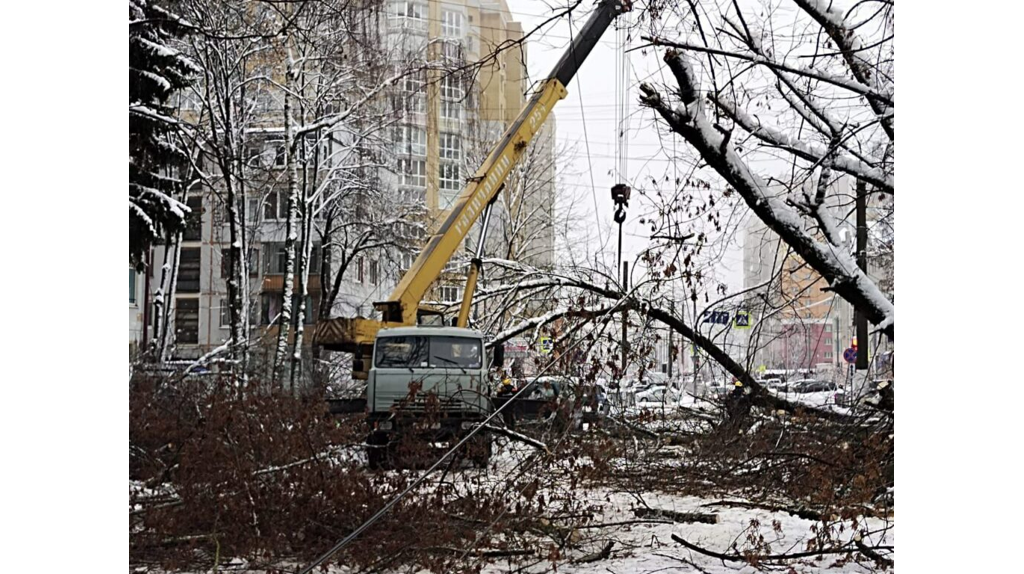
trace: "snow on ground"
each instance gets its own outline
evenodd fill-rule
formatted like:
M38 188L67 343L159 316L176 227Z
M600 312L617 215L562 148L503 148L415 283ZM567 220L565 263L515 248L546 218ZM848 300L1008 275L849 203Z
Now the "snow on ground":
M558 572L585 574L677 572L702 572L685 561L690 561L705 572L737 574L763 571L741 562L726 562L691 551L673 541L672 534L709 550L732 554L731 545L735 543L743 549L752 519L760 524L759 531L770 545L770 552L779 554L803 551L813 535L811 528L815 523L785 513L704 505L711 501L698 498L646 493L642 496L649 507L680 512L717 513L718 524L669 524L651 523L614 526L597 529L599 541L591 550L596 553L607 539L616 541L609 558L585 564L559 563ZM636 519L631 509L637 506L637 499L627 494L595 489L590 494L592 501L606 505L606 509L592 524L632 521ZM875 571L871 562L864 559L863 565L853 562L833 567L839 555L832 555L821 558L787 562L797 572L861 573ZM890 520L888 531L869 540L872 544L894 545L894 531ZM493 563L482 571L493 574L509 571L507 564ZM880 530L886 526L882 519L873 519L867 522L869 530ZM551 572L551 565L543 562L524 572ZM777 534L773 529L773 521L778 521L781 529ZM848 528L843 539L851 539L852 531ZM593 534L595 529L587 529L587 534Z
M511 562L503 558L488 558L481 571L488 574L516 571L526 573L557 572L577 574L608 574L677 572L681 573L742 574L770 571L808 573L865 573L878 571L868 559L858 554L858 562L839 563L842 554L785 562L782 568L776 564L757 567L741 562L719 560L686 548L671 539L673 534L705 549L731 555L751 547L746 537L752 532L760 534L769 545L767 552L781 554L804 551L814 536L812 529L817 523L782 512L715 505L708 505L716 500L651 492L629 493L598 487L578 494L588 503L601 509L585 528L579 530L582 547L568 552L554 564L546 560L532 565L530 559L516 558ZM448 475L448 480L472 481L483 487L497 487L534 449L529 446L499 438L494 458L487 470L464 467ZM633 510L641 506L637 494L649 508L677 512L718 514L716 524L690 523L638 522ZM870 545L894 545L894 519L868 519L858 527L875 533L865 540ZM608 541L615 541L609 557L587 563L572 563L589 554L599 552ZM130 492L134 497L168 495L167 491L147 489L137 482L130 482ZM244 561L221 565L225 571L250 571ZM839 539L851 542L855 529L848 523ZM333 565L326 571L330 574L351 574L351 569ZM547 555L546 540L540 540L535 549L539 558ZM428 491L437 486L429 478L423 487ZM632 522L633 523L598 527L594 525ZM665 519L647 517L648 521Z
M805 551L809 540L813 539L812 527L821 524L782 512L722 506L705 506L715 500L648 492L639 493L648 507L667 511L718 514L717 524L687 523L638 523L580 530L584 538L595 539L593 544L562 558L557 565L557 572L584 574L679 572L744 573L765 571L772 568L786 572L776 566L756 568L741 562L726 562L691 551L672 540L672 533L705 549L727 554L734 554L733 543L741 550L750 548L746 538L751 531L751 520L759 522L757 530L770 545L770 554L782 554ZM637 521L632 509L641 506L634 495L596 487L583 495L586 501L603 508L590 525ZM835 564L844 555L828 555L819 559L812 558L784 563L798 573L863 573L877 571L871 561L857 554L860 563ZM519 444L505 444L497 452L491 468L487 472L487 479L500 477L528 452L530 447ZM868 519L859 529L884 532L867 538L869 545L894 545L894 523L891 517L887 522L882 519ZM514 571L538 573L552 571L552 564L546 561L519 571L523 564L493 559L482 571L491 574ZM570 563L587 554L599 551L608 540L616 541L609 558L585 564ZM839 539L851 542L855 530L847 523ZM772 527L776 520L781 528L777 533ZM696 568L684 561L690 561L701 569Z

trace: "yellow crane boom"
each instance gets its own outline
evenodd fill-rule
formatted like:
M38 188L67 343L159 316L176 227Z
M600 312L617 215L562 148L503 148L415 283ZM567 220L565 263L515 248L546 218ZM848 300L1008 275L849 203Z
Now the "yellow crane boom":
M336 318L319 321L312 342L328 349L354 353L353 378L366 378L363 357L368 357L378 329L416 324L421 311L420 303L484 210L496 197L508 175L546 120L556 103L567 95L566 87L609 25L618 15L631 9L629 0L601 0L580 32L547 78L493 148L481 166L469 180L444 222L431 237L386 301L373 303L382 314L382 320L360 318ZM471 267L457 322L459 326L466 326L480 265L476 258Z

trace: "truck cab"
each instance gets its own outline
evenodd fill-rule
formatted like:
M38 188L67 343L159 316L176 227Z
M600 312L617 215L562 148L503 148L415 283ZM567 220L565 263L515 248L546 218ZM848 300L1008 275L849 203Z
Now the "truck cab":
M371 433L367 443L371 466L376 467L393 456L392 447L403 437L413 435L431 444L442 443L453 445L487 417L492 411L485 339L481 332L467 328L419 325L415 326L381 329L375 340L367 383L367 410ZM474 460L485 464L490 455L490 437L480 431L472 445L476 451Z

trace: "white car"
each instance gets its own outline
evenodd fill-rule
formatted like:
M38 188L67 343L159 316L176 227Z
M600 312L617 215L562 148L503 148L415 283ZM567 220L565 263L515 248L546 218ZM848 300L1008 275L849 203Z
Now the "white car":
M656 384L636 394L635 399L638 403L642 402L655 403L666 403L671 397L667 385L660 384Z

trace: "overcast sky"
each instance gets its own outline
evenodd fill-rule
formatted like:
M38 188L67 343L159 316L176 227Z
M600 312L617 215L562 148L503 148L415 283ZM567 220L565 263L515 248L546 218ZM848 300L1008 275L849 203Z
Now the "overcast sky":
M576 193L580 203L588 208L586 225L600 225L600 233L590 241L593 250L604 254L607 262L614 263L617 235L612 219L614 211L609 190L616 182L616 84L617 32L610 27L568 87L569 95L555 107L558 142L576 145L577 154L569 164L561 166L564 172L575 174L562 184L562 193ZM653 111L639 107L637 86L642 80L658 82L665 78L660 57L649 51L646 56L636 51L627 54L629 71L627 107L629 117L626 180L634 188L652 189L652 179L663 182L666 175L673 179L678 174L685 174L687 168L671 160L673 144L678 154L686 144L655 124ZM542 81L565 51L572 35L581 28L594 4L585 0L570 22L564 17L534 35L528 42L528 66L531 82ZM630 260L647 245L650 231L638 222L648 211L641 200L631 202L624 230L625 259ZM552 11L542 2L535 0L507 0L513 15L528 32L550 17ZM734 292L742 287L742 251L737 243L727 251L716 274ZM627 45L636 47L638 39Z

